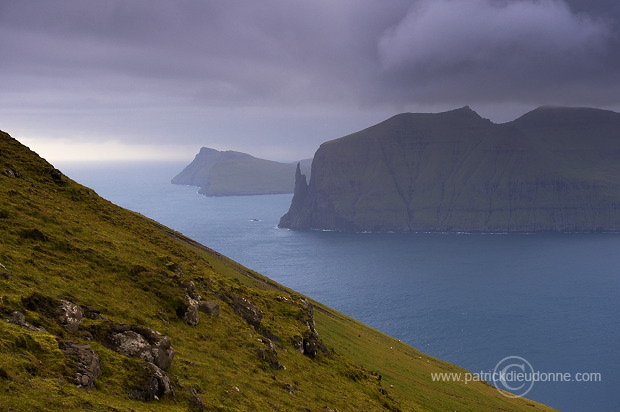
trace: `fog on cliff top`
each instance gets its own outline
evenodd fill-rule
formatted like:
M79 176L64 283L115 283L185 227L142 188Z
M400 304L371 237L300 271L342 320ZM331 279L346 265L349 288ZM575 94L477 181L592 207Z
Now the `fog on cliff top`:
M166 1L162 0L110 0L105 2L66 0L51 2L45 0L11 1L0 0L0 46L3 56L0 66L0 127L52 160L81 159L181 159L190 161L201 146L241 151L273 160L293 160L310 157L322 142L362 129L401 111L434 112L469 105L480 114L497 122L508 121L542 104L589 106L619 110L620 104L620 3L606 0L387 0L319 0L312 2L285 0L203 2L195 0Z

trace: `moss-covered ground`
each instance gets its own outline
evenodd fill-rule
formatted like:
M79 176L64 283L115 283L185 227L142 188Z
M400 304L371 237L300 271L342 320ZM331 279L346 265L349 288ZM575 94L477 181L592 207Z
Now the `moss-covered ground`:
M319 336L327 349L313 358L297 352L292 342L308 331L308 312L304 297L145 217L111 204L93 191L55 172L52 166L5 133L0 133L0 340L0 411L171 411L206 410L210 411L381 410L517 411L551 410L544 406L522 398L508 399L486 383L431 382L431 372L462 370L425 354L314 301L314 317ZM120 355L101 342L110 322L147 326L170 337L176 354L167 372L174 390L158 401L142 402L131 395L144 384L145 361ZM63 354L58 345L63 340L89 344L101 359L101 374L92 389L77 388L74 361ZM66 332L45 309L45 302L60 299L99 310L104 319L84 319L76 332ZM218 302L221 310L218 317L200 313L200 322L192 327L181 317L188 304L181 284L192 280L203 300ZM252 326L232 308L231 297L241 297L262 312L261 328ZM275 342L278 360L285 368L275 369L258 354L267 347L267 336ZM15 311L23 312L28 323L45 330L31 330L3 321Z

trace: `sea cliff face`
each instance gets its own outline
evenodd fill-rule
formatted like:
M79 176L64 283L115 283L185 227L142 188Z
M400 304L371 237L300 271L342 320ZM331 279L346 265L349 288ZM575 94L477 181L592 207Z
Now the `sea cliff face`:
M401 114L359 132L322 144L314 157L311 182L307 185L298 169L295 194L289 212L280 220L280 227L296 229L317 229L351 231L529 232L548 231L620 231L620 118L620 114L604 110L572 108L539 108L510 123L496 124L482 118L468 107L455 110L436 114Z

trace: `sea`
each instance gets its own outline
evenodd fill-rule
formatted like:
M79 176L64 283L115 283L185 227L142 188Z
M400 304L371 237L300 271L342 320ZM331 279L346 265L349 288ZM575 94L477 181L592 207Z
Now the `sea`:
M186 165L179 163L69 163L56 165L66 174L111 201L162 223L264 275L435 357L460 366L476 374L493 371L508 359L518 368L527 364L531 371L538 372L537 381L522 388L528 390L526 397L565 411L620 411L620 234L467 234L445 233L347 233L332 231L295 231L277 228L278 219L288 210L292 195L208 197L197 194L197 187L171 185L170 180Z

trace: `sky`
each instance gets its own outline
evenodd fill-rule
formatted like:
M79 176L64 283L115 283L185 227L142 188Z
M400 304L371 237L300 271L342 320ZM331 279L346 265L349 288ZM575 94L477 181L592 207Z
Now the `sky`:
M202 145L220 150L236 150L272 160L293 161L311 157L322 142L366 128L401 112L438 112L467 106L495 122L507 122L541 105L586 106L620 111L620 2L614 0L139 0L0 0L0 128L51 161L160 160L191 161Z

